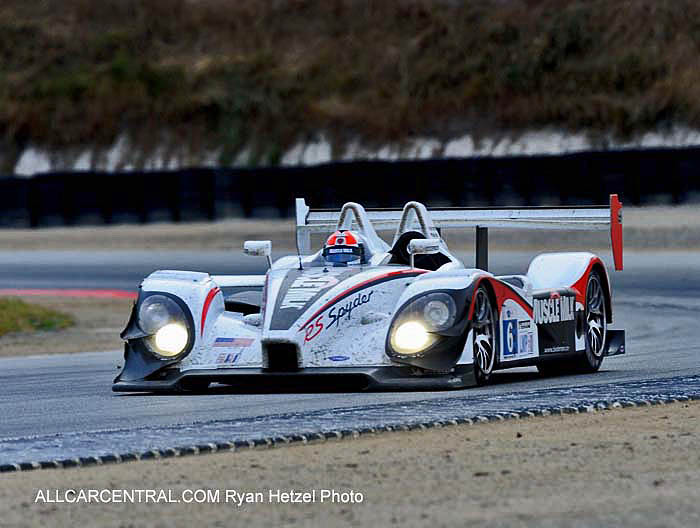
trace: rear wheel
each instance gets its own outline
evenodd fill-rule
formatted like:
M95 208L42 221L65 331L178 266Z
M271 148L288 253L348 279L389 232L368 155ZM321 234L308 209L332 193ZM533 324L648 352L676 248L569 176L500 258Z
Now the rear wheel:
M594 372L600 369L604 356L607 333L606 294L600 276L597 271L592 271L589 277L586 293L586 304L585 308L586 322L585 327L586 349L585 354L580 358L579 365L580 370L586 372Z
M497 350L496 331L496 313L487 290L483 285L477 289L474 299L474 314L472 319L474 370L475 378L478 385L485 385L489 380L494 368Z
M607 315L606 311L607 295L598 271L592 271L589 276L586 291L585 318L584 327L586 348L584 352L574 358L569 359L545 362L537 366L539 372L545 375L554 375L572 373L590 373L598 371L604 358L607 333Z

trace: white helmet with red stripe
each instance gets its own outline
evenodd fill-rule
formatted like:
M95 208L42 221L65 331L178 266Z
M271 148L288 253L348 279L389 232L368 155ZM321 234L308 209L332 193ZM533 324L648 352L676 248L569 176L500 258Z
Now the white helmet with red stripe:
M355 231L347 230L338 230L328 237L323 250L323 256L326 262L336 266L359 265L367 262L366 247L362 236Z

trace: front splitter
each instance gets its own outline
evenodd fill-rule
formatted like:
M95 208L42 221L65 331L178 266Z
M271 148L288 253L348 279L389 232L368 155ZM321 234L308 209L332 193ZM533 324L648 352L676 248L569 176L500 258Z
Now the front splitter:
M291 372L273 372L261 368L206 369L181 372L174 369L166 373L158 379L124 381L117 378L112 387L113 392L160 392L167 393L180 392L203 386L207 383L220 383L242 390L281 392L296 390L364 391L425 391L459 389L476 385L472 365L458 367L448 373L417 373L411 367L357 367L335 368L306 368Z

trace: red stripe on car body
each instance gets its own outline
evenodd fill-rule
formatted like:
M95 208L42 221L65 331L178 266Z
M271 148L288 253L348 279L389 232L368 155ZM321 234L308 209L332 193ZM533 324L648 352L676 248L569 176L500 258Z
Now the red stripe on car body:
M599 257L593 257L590 261L585 271L579 279L571 286L576 292L576 300L585 306L585 296L587 288L588 279L594 265L599 264L604 268L603 263Z
M509 299L518 303L526 312L531 319L533 316L533 309L531 305L512 288L504 283L490 277L483 276L478 279L474 287L475 293L478 288L481 281L486 280L490 283L493 288L496 298L498 315L500 316L500 312L504 301ZM473 317L474 307L473 298L472 300L468 316L470 321Z
M219 287L216 287L210 290L205 300L202 313L201 324L201 335L203 335L204 331L205 324L210 307L216 295L221 291Z
M304 329L311 321L328 308L340 300L356 291L374 283L390 278L399 278L406 275L415 276L428 272L425 270L410 269L410 270L393 271L361 282L339 294L325 304L320 308L300 327L300 331Z

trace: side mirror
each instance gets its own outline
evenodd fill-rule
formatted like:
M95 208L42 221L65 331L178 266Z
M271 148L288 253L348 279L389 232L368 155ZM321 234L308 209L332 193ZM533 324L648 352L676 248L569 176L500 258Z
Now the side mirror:
M410 265L414 268L414 255L420 255L435 254L440 252L440 239L434 238L429 239L414 239L410 241L407 248L411 260Z
M271 258L271 241L268 240L264 241L256 241L250 240L244 242L243 249L244 254L250 256L262 256L266 257L268 262L268 266L271 267L272 263Z

